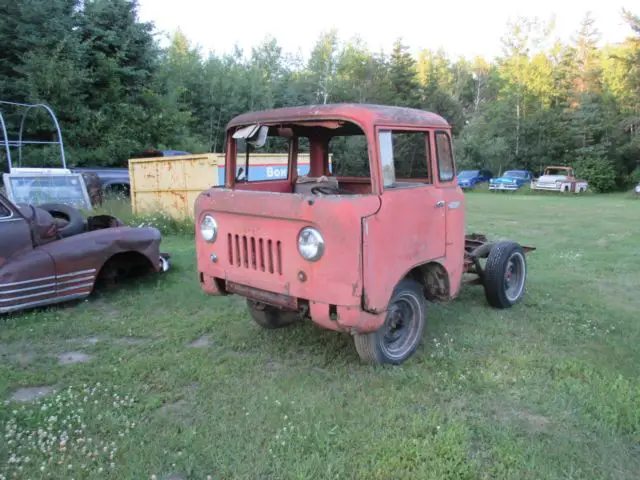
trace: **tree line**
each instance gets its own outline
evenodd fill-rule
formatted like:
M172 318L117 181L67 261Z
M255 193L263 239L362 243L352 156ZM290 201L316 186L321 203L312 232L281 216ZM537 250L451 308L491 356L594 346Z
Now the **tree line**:
M136 0L35 0L0 3L0 100L50 104L61 123L68 163L87 166L115 166L148 148L165 148L201 152L224 150L224 126L233 116L248 110L317 103L350 102L393 104L435 111L452 123L459 168L488 168L497 174L509 168L527 168L537 172L549 164L570 164L600 192L623 188L640 179L640 16L622 11L630 32L623 43L598 47L598 25L588 13L570 42L553 41L553 25L522 17L505 26L502 55L495 59L452 59L445 51L424 49L415 58L400 38L389 52L373 52L360 38L342 39L334 29L322 34L306 59L284 51L275 39L269 37L246 53L238 48L228 54L202 54L180 30L174 33L168 46L162 49L152 24L139 21ZM35 132L42 138L50 136L43 118L37 118ZM3 111L12 130L17 113Z

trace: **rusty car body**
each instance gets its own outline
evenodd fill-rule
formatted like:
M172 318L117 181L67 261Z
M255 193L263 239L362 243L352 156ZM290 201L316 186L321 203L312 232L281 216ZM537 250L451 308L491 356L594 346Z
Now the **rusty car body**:
M160 252L161 234L157 229L127 227L114 217L106 215L97 215L84 218L78 210L71 220L58 212L74 212L71 207L63 205L53 206L15 205L0 193L0 314L85 298L90 295L99 280L112 284L125 276L165 271L169 268L169 256Z
M510 241L490 242L484 235L464 235L464 195L456 180L450 126L440 115L420 110L383 105L338 104L284 108L238 115L227 124L225 183L200 193L195 204L197 262L202 290L211 295L235 294L246 297L251 317L265 328L283 327L301 319L310 319L323 328L352 333L359 356L366 362L400 364L413 355L425 329L427 301L450 301L458 295L465 274L475 275L470 281L484 285L487 301L496 308L509 308L523 297L527 272L525 252L533 250ZM282 149L290 155L286 178L252 181L249 158L255 148ZM304 149L310 153L310 173L299 177L296 166L298 153ZM333 155L333 169L328 169L329 154Z

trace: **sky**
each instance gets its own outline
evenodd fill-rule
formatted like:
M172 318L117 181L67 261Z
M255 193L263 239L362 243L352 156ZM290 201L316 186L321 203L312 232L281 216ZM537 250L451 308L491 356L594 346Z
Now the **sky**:
M373 50L389 51L396 38L401 37L414 54L424 48L434 49L443 48L451 57L462 56L469 58L479 55L489 59L501 54L500 38L507 32L507 22L521 16L547 21L554 17L556 26L553 35L567 41L578 30L580 22L587 11L591 11L603 42L613 43L621 41L632 33L621 16L622 9L626 8L640 15L637 1L567 0L539 0L520 2L505 0L461 0L434 2L420 1L325 0L313 2L243 0L238 2L231 1L181 0L139 0L139 15L141 20L154 22L158 30L169 34L179 28L205 53L212 51L219 54L229 52L236 43L247 52L269 36L277 39L284 51L301 54L306 58L321 33L335 27L342 41L357 35ZM306 12L299 6L308 3Z

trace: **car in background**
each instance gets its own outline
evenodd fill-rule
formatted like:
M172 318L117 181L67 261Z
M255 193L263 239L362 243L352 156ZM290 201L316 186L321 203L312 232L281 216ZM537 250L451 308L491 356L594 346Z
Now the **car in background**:
M493 174L489 170L483 169L478 170L464 170L459 172L457 176L458 181L458 185L463 189L473 188L478 184L488 182L493 178Z
M586 191L588 187L588 181L576 177L573 168L566 166L549 166L545 168L542 176L536 181L532 180L531 185L531 190L552 191L566 193L582 193Z
M534 176L531 171L518 169L516 170L508 170L500 177L491 179L489 185L489 190L512 191L517 190L524 185L529 183L533 180Z

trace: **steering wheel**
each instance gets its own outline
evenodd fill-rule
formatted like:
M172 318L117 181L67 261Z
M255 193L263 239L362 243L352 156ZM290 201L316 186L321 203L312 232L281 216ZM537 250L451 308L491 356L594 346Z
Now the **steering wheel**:
M332 195L344 193L350 193L338 187L322 186L316 186L311 188L311 190L310 190L312 194L318 194L318 193L326 195Z

